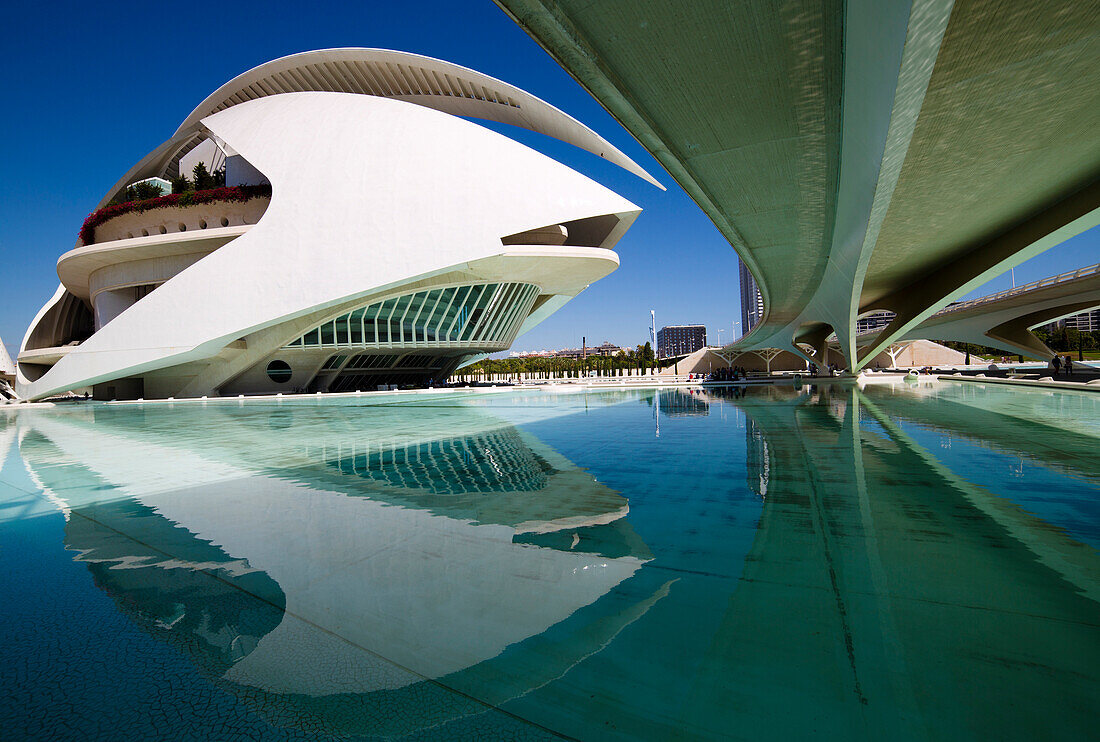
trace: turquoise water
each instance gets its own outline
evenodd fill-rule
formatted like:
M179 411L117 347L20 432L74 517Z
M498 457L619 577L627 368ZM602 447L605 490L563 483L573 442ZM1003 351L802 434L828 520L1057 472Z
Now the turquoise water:
M1094 739L1100 712L1100 396L954 383L889 386L494 393L132 406L106 405L0 412L0 690L0 737L7 739L897 739Z

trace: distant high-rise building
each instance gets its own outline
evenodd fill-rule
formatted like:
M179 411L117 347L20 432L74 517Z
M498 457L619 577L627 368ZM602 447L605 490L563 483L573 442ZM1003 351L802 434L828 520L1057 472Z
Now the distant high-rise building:
M738 258L741 299L741 321L742 335L746 334L762 319L764 306L761 293L752 275L743 262Z
M1063 327L1069 329L1075 329L1082 332L1090 332L1100 330L1100 309L1095 309L1076 314L1054 322L1044 325L1040 328L1048 332L1060 331Z
M896 316L894 312L887 310L882 310L857 319L856 324L857 335L881 329L889 325Z
M1076 329L1083 332L1090 332L1100 330L1100 309L1094 309L1065 318L1066 327L1072 329Z
M702 348L706 345L706 327L702 325L683 325L679 326L667 326L660 329L657 333L657 358L671 358L686 355Z

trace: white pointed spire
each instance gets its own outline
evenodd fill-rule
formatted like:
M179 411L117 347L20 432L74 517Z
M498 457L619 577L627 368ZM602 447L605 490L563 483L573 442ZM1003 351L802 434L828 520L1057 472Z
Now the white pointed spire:
M2 338L0 338L0 377L5 376L15 376L16 370L13 362L3 343Z

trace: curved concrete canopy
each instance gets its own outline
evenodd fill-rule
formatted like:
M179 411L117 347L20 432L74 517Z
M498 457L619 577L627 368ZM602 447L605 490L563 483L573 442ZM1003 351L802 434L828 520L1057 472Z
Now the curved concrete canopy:
M582 0L495 0L650 151L710 217L745 262L759 284L765 306L762 323L737 343L738 349L780 348L803 354L797 342L820 348L835 330L850 368L858 368L940 308L1010 267L1100 222L1100 130L1094 124L1100 101L1100 23L1092 7L1046 0L1012 3L954 3L950 0L786 2L593 3ZM899 316L864 352L855 351L855 319L876 308L892 310Z
M1031 328L1100 306L1100 263L1076 271L1048 278L1012 290L951 306L935 314L904 335L901 340L924 339L965 342L999 348L1008 352L1046 359L1053 357L1054 353L1031 332Z

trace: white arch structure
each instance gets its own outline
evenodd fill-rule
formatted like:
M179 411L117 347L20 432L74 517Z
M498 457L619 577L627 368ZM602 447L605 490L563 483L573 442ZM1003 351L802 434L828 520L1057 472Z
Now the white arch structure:
M181 156L208 138L271 186L271 195L233 202L158 209L111 218L59 260L60 287L29 327L18 356L18 391L29 400L87 386L106 399L198 396L329 387L345 367L359 363L356 384L367 390L372 382L438 379L478 354L506 349L514 339L619 265L613 248L641 209L578 172L460 115L510 123L562 139L610 160L653 183L651 176L584 125L535 97L479 73L426 57L382 50L342 49L302 53L265 64L229 82L196 108L172 138L137 163L102 200L101 208L138 179L176 176ZM343 342L287 347L305 334L353 312L389 301L402 312L387 315L389 344L341 335ZM486 302L449 302L458 332L445 348L422 333L447 295L475 293ZM370 368L371 355L391 355L389 366ZM271 361L280 361L276 374L267 373ZM407 311L417 295L416 316Z

